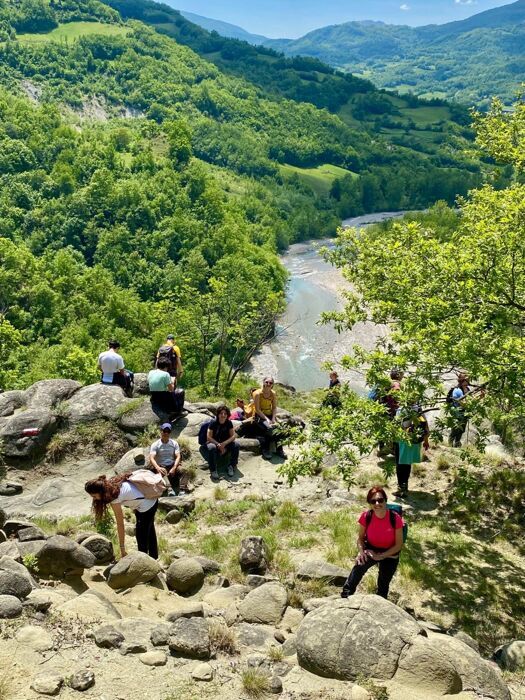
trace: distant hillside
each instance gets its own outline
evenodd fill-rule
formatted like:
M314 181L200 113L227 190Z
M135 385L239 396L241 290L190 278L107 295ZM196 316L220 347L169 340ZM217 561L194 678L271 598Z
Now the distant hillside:
M256 45L261 44L268 40L264 35L252 34L240 27L226 22L205 17L189 12L181 11L181 15L193 23L209 31L214 31L223 36L249 42ZM174 2L168 2L167 4L176 8Z
M514 3L483 12L461 21L415 28L404 26L389 25L378 22L354 22L326 27L312 32L297 40L268 40L265 45L282 51L287 55L305 55L315 57L336 67L370 79L378 86L411 92L424 97L442 97L470 104L485 104L494 96L499 96L509 103L525 76L525 0L519 0Z

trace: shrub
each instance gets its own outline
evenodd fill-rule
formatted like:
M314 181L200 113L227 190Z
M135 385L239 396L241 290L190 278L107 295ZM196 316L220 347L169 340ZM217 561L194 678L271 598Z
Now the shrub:
M260 670L256 668L245 668L241 674L242 684L244 689L248 695L256 700L264 697L269 691L270 685L268 676Z
M221 651L227 654L233 655L238 653L236 637L235 632L224 623L212 618L209 625L209 635L212 649L216 652Z

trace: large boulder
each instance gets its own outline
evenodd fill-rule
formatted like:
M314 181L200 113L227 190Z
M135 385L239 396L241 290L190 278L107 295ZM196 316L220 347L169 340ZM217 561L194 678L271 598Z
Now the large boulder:
M0 619L15 618L22 614L23 608L22 604L19 598L15 596L11 595L6 595L0 594Z
M0 453L4 458L19 460L35 459L41 456L50 439L58 428L58 421L55 415L48 409L44 407L35 407L18 413L7 419L0 430Z
M36 586L33 581L29 573L25 567L11 558L3 555L0 559L0 595L5 595L14 596L20 600L26 598Z
M159 425L159 416L153 410L150 402L145 396L143 402L131 411L123 413L119 420L119 426L124 432L139 433L145 430L150 426Z
M96 564L101 565L110 563L115 559L113 544L109 539L99 534L94 534L82 540L82 546L89 550L95 556Z
M207 414L199 413L189 413L189 414L176 420L173 427L174 428L173 433L174 436L181 436L190 438L198 436L200 428L203 422L207 422L211 419Z
M142 552L135 552L126 556L121 559L113 566L106 571L107 581L109 586L114 589L128 588L143 583L147 583L153 580L161 570L160 564L155 560Z
M167 587L182 595L194 593L200 589L203 585L205 576L203 568L199 562L195 559L189 557L176 560L171 564L166 573Z
M173 623L170 629L169 644L169 649L172 654L190 658L201 659L209 659L211 656L211 646L208 622L205 618L192 617L194 618L180 618Z
M331 602L310 612L303 620L297 631L297 654L300 665L312 673L325 677L346 680L355 680L360 674L384 680L392 679L397 669L400 655L405 646L412 643L421 632L420 626L409 614L379 596L354 595L350 598Z
M246 573L264 574L267 567L268 556L266 546L263 538L259 536L250 536L243 539L240 546L239 561L242 571Z
M149 458L150 447L135 447L128 451L114 466L114 473L119 474L135 470L137 469L146 468Z
M69 574L81 574L85 568L90 568L95 565L96 561L95 557L92 552L67 537L60 535L56 535L49 538L37 554L37 563L40 576L52 576L58 578L62 578Z
M403 650L399 659L399 665L394 678L397 683L405 688L412 687L415 695L422 695L425 691L429 696L436 695L444 695L461 693L462 687L462 681L453 663L442 649L441 639L430 640L422 636L416 638Z
M104 385L100 383L83 387L73 395L74 396L65 403L65 415L71 424L78 424L103 419L115 421L118 419L121 409L131 400L126 398L121 387L116 385Z
M4 417L12 415L16 409L21 408L25 402L25 391L13 390L0 394L0 417Z
M149 395L148 373L134 373L134 383L133 396L136 397L145 395Z
M79 382L69 379L51 379L39 381L32 385L25 393L25 399L27 404L33 407L41 407L52 408L60 401L68 400L82 386Z
M513 672L517 671L521 669L525 669L525 640L515 640L498 648L493 655L494 660L504 669Z
M92 589L88 589L83 593L57 606L56 609L64 616L82 620L83 622L90 623L102 620L119 620L121 615L112 603L100 592Z
M169 497L161 497L158 504L159 510L167 512L174 511L178 511L184 515L191 513L195 508L195 498L190 495L178 496L177 498Z
M279 623L282 617L287 604L287 592L284 586L277 582L270 582L262 585L251 591L241 602L238 607L242 619L246 622L254 623L271 624L275 625Z
M345 582L349 573L347 570L329 563L320 559L307 559L301 563L297 572L297 578L304 580L318 580L327 582L337 586L342 586Z

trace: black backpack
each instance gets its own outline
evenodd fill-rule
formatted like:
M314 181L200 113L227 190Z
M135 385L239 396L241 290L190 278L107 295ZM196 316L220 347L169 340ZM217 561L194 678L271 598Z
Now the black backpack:
M210 420L202 423L199 429L198 438L198 444L201 446L206 445L207 441L207 434L210 424L214 421Z
M157 360L157 365L162 360L169 363L171 371L176 371L177 367L177 356L173 346L169 345L164 345L159 348Z
M453 392L456 387L451 387L447 393L445 401L447 405L453 405L453 400L452 396Z

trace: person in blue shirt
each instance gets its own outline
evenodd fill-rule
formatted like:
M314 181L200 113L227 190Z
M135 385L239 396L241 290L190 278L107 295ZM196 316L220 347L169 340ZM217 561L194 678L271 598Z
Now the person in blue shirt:
M455 447L461 447L461 441L467 426L468 420L468 416L465 405L465 399L470 392L469 379L466 374L462 373L458 375L458 384L452 391L450 398L450 411L455 423L450 433L449 440L449 444Z

